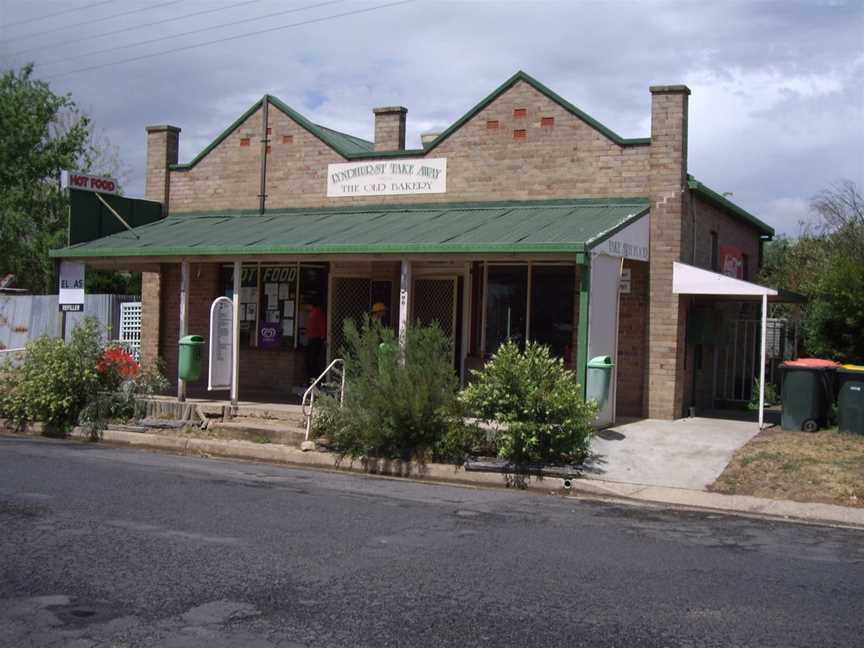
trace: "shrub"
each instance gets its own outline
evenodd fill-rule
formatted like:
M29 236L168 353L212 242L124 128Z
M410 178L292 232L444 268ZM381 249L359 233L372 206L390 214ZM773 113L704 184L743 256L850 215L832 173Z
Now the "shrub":
M168 384L156 368L142 369L126 350L118 346L103 347L98 324L89 318L74 329L69 344L58 338L42 337L29 342L20 366L0 371L0 417L6 418L18 426L44 421L54 433L65 434L79 421L89 426L92 438L96 438L108 419L128 419L134 417L135 397L142 394L151 394L165 389Z
M104 378L96 369L103 352L97 323L90 318L73 330L69 344L58 338L42 337L29 342L21 364L18 368L4 372L0 389L0 415L19 426L35 422L44 422L61 433L65 433L77 421L79 413L87 403L103 386Z
M496 427L493 440L498 456L516 464L532 462L580 462L586 457L593 432L592 424L597 412L595 403L585 401L574 373L565 368L561 359L553 357L547 347L530 341L523 352L511 340L503 345L482 370L473 372L473 383L462 392L461 399L471 414Z
M340 409L334 399L322 399L315 431L329 435L338 450L345 455L422 460L436 452L436 448L445 441L452 426L459 424L457 395L458 381L453 368L450 341L436 324L430 327L410 326L406 331L404 357L394 332L367 318L359 329L350 320L345 327L345 345L342 351L346 374L346 394L344 408Z

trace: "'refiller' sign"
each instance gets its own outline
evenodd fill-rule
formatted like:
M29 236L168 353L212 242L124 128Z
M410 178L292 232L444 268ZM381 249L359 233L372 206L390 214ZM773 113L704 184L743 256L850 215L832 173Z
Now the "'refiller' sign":
M208 381L208 390L230 389L233 377L233 342L234 336L233 301L225 296L217 298L212 304L210 314L210 331Z
M83 312L85 297L85 263L62 261L60 265L60 278L58 302L60 312Z

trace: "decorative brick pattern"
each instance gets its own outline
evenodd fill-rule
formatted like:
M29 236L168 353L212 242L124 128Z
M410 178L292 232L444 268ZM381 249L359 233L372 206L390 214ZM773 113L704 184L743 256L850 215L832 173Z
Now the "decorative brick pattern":
M651 200L651 265L627 261L632 273L632 293L621 298L618 363L628 370L618 372L619 413L672 419L683 412L688 374L684 367L684 325L689 301L671 294L672 261L683 260L705 267L710 264L709 229L718 230L721 244L734 244L749 255L754 271L759 257L758 233L700 199L692 199L687 188L687 89L681 86L652 87L651 145L620 146L525 82L520 80L432 150L418 152L417 157L447 157L448 173L446 194L333 198L326 197L327 165L347 160L271 104L268 124L286 146L273 146L267 161L267 208L344 206L377 204L645 196ZM171 212L258 208L261 146L239 146L242 140L258 141L262 127L259 108L191 169L166 172L166 164L176 161L178 129L148 132L148 197L167 201ZM172 376L176 374L176 350L180 268L163 265L161 275L144 276L145 337L155 330ZM274 388L273 376L279 376L279 385L303 382L303 353L241 348L241 388ZM203 279L194 279L190 303L190 332L206 331L209 304L220 292L218 266L200 266ZM395 108L376 109L375 138L377 151L404 149L405 109ZM162 317L147 324L147 304L162 298ZM514 141L516 131L525 135Z

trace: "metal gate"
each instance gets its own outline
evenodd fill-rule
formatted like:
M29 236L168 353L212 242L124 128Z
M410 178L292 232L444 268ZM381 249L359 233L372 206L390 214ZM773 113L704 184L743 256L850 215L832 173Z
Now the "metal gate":
M758 384L760 353L761 319L737 319L728 322L723 341L715 348L714 383L714 400L719 401L745 403L750 401ZM766 384L776 384L778 367L783 361L797 357L797 322L786 318L768 318L766 325Z
M455 342L456 329L457 289L457 280L454 276L445 278L415 278L413 288L413 314L412 321L427 326L436 321L444 333L450 337L451 341ZM455 353L455 344L451 344L452 353Z

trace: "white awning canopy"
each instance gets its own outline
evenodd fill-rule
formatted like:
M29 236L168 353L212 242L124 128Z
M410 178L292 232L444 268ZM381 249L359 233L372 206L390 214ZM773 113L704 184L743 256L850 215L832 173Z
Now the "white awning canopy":
M717 273L679 262L673 262L673 293L678 294L703 295L756 296L778 296L777 290Z
M678 262L673 262L673 293L685 295L700 295L754 297L761 297L761 337L759 391L759 412L758 423L761 430L764 426L765 372L768 296L776 297L779 291L769 288Z

